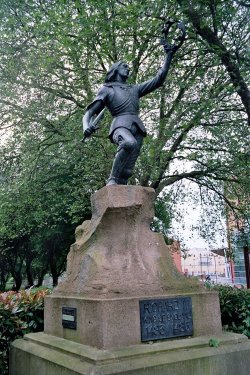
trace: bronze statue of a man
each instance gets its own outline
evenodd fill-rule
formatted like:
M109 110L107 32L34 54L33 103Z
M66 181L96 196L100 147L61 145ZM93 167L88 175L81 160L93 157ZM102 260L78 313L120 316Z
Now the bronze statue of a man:
M107 185L119 184L126 185L129 177L131 177L135 163L138 157L146 132L145 126L139 117L139 99L144 96L160 87L163 83L167 75L173 55L178 48L176 45L172 46L166 45L164 48L166 52L166 57L163 65L154 78L143 83L131 85L126 83L129 73L129 68L127 64L123 62L118 62L112 65L106 76L104 85L102 86L93 102L88 107L83 119L84 136L88 137L97 129L91 124L93 116L98 115L106 106L110 112L113 118L109 133L109 137L112 142L118 145L117 152L113 164L110 176L107 181Z

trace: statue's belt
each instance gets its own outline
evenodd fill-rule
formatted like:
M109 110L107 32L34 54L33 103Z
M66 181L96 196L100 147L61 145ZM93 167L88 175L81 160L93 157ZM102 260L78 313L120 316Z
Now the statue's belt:
M125 112L123 113L111 115L113 116L113 120L114 120L119 117L124 116L134 116L138 117L139 115L139 113L137 112Z

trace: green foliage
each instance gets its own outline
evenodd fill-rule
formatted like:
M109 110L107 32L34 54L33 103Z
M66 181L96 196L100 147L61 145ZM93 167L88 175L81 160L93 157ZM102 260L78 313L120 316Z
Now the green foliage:
M250 338L250 290L234 288L229 286L210 286L209 287L214 289L219 292L220 303L222 324L225 329L231 331L244 334Z
M49 293L49 289L38 289L34 290L30 289L31 290L23 290L17 293L12 291L3 293L0 294L0 373L3 375L8 374L8 363L9 349L11 342L18 338L22 338L24 334L41 331L43 330L43 318L44 296Z
M219 347L220 344L218 340L213 338L212 337L209 341L209 346L211 347L215 347L215 348Z
M172 241L169 237L169 232L171 225L171 217L169 205L169 196L165 194L155 200L155 216L151 225L151 229L156 232L159 232L163 234L166 244L172 244L171 240Z

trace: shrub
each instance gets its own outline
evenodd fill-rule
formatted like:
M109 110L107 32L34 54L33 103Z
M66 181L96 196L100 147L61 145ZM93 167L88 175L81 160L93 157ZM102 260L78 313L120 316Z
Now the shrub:
M31 289L27 290L23 290L19 292L10 291L8 292L0 293L0 375L8 374L8 365L9 349L11 342L27 333L41 331L43 330L43 326L44 318L43 319L44 296L49 293L48 289Z
M225 329L233 332L245 334L250 339L250 290L246 289L242 289L234 288L230 286L218 285L213 285L208 286L208 287L218 291L219 293L221 313L222 324Z

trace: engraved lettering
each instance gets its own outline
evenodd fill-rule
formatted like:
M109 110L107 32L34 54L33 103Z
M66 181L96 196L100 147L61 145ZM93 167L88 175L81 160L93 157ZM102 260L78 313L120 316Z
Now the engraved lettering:
M147 302L147 304L144 304L144 308L146 312L147 311L150 315L151 311L149 310L150 306Z
M162 316L161 314L160 321L160 322L164 322L165 320L165 314L163 314Z
M174 309L177 310L179 309L178 302L178 300L174 300L173 303L174 301Z
M153 315L153 322L157 322L157 317L158 319L157 315Z
M158 308L157 310L157 303L153 303L152 305L152 309L154 313L157 312Z
M159 327L159 331L161 335L165 335L165 329L164 325L160 325Z
M190 297L176 297L174 298L169 298L150 300L140 301L141 331L142 341L154 340L184 336L191 336L193 331L192 314L192 305Z

